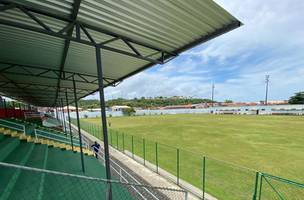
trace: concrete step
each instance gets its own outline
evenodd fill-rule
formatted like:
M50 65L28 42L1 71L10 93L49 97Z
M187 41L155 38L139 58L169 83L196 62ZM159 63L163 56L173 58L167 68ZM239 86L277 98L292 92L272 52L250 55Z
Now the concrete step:
M8 155L15 150L16 147L20 144L20 140L16 139L17 138L6 137L5 138L1 140L0 147L0 161L1 161L5 160Z

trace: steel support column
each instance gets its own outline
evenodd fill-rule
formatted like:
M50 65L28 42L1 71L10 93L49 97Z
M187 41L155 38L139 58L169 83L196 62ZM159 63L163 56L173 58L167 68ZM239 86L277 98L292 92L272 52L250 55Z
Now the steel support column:
M85 173L84 161L83 157L82 140L81 132L80 123L79 116L78 105L78 101L76 91L76 84L73 76L73 82L74 96L76 111L77 124L79 137L80 150L81 156L81 164L83 173Z
M98 46L95 47L96 53L96 60L98 76L99 93L100 97L101 119L103 131L104 147L105 166L106 168L106 177L109 181L111 178L110 161L109 150L108 139L107 124L106 117L105 104L104 91L103 76L103 72L101 58L101 48ZM112 198L112 194L111 185L110 183L108 199L111 200Z
M66 123L65 120L65 116L64 107L63 100L61 97L61 103L62 111L63 121L64 127L64 131L67 137Z
M67 92L67 90L65 94L66 94L67 109L68 117L69 125L69 129L71 142L72 150L74 151L73 141L73 137L71 125L70 113L69 108L68 97Z
M59 120L58 117L58 109L59 108L55 107L56 115L56 119Z
M59 117L62 127L64 127L62 113L62 108L59 102L59 108L58 109L60 113L59 112ZM62 131L63 131L63 130L62 129Z

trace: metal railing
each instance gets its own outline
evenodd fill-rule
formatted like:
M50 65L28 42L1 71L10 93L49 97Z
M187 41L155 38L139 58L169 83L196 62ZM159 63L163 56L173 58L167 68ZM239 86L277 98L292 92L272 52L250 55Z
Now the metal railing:
M71 145L71 141L69 137L66 135L61 134L57 134L42 130L38 129L34 129L35 138L45 138L51 140L52 140L63 143ZM76 146L80 146L79 141L78 139L73 138L73 145Z
M130 173L124 166L112 157L110 157L111 166L110 167L114 177L118 177L121 182L132 183L137 184L141 184L142 181L137 178ZM169 199L176 199L173 197L177 196L175 194L171 194L171 196L167 194L164 194L160 192L156 192L152 190L151 191L149 187L138 188L134 187L131 186L136 194L142 199L150 199L154 200ZM98 159L102 162L103 166L105 161L104 158L104 153L103 148L102 146L100 150L98 153ZM82 138L86 141L89 146L95 142L89 138L82 134ZM188 196L188 192L183 190L176 189L176 191L184 191L185 195L186 200Z
M197 196L204 199L211 196L220 199L234 200L235 199L270 199L273 195L277 195L275 199L281 200L290 199L304 199L304 193L303 184L274 176L260 172L207 156L200 155L189 151L177 148L146 139L115 131L109 129L109 144L116 149L127 155L148 168L168 179ZM102 140L101 127L87 123L81 122L82 128L92 135ZM276 188L283 184L285 188ZM293 189L294 186L302 186L295 189ZM278 184L271 184L275 182ZM281 181L279 185L279 180Z
M22 133L26 134L26 130L25 125L24 125L7 120L1 119L0 119L0 126L11 129L21 132L24 132Z
M10 195L22 199L37 199L37 197L51 199L86 199L90 196L90 199L107 199L109 189L111 186L113 199L117 200L134 199L148 199L137 194L134 189L139 190L146 188L155 192L165 194L162 199L169 199L184 200L186 196L186 192L182 190L160 187L155 187L146 185L122 182L117 180L110 180L80 175L61 172L43 169L34 168L1 162L0 163L0 167L1 171L7 171L5 178L1 173L0 178L5 187L3 192L0 194L0 198ZM14 185L10 184L6 184L6 182L11 182L10 179L13 179L18 176L17 182L14 182ZM19 180L23 187L13 187L17 184Z

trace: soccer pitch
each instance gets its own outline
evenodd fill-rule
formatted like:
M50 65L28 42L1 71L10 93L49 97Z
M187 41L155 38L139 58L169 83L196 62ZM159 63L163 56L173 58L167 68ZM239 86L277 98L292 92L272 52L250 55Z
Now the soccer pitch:
M192 114L181 114L179 115L136 116L132 117L112 117L107 119L111 124L110 129L125 133L127 135L131 135L175 147L200 155L228 162L248 168L286 178L300 182L304 181L304 118L300 116L277 116L233 115L214 115ZM94 124L100 124L100 118L81 119L84 122L88 122ZM175 166L168 163L166 167ZM168 153L168 162L171 156ZM195 186L199 184L194 181Z

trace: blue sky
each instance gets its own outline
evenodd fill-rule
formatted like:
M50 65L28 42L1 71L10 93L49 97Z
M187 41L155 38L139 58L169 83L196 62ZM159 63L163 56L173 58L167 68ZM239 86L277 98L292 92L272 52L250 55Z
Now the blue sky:
M122 97L124 98L164 96L188 96L195 97L210 98L212 82L215 84L215 100L220 101L227 99L231 99L234 101L258 101L264 99L265 87L265 75L270 74L270 83L269 100L283 99L287 99L294 93L298 91L304 90L304 19L303 15L304 7L304 0L230 0L217 0L215 1L244 23L242 27L232 31L215 39L190 50L182 54L177 58L170 62L164 65L159 65L149 69L123 81L120 85L114 88L106 88L105 93L107 99ZM99 96L94 94L93 98Z

